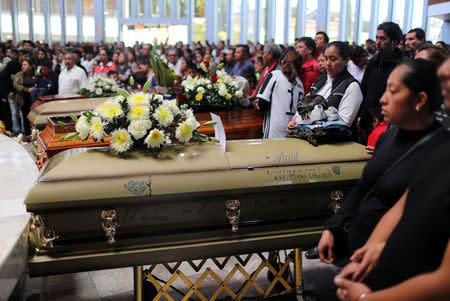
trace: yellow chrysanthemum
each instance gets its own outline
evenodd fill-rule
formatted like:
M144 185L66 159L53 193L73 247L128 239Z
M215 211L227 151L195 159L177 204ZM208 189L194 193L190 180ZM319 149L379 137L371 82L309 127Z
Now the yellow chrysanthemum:
M116 117L119 117L123 115L123 111L120 104L115 102L111 102L109 103L108 103L102 112L99 112L101 116L105 119L109 121Z
M163 145L166 140L165 137L164 132L161 131L157 129L153 129L146 138L144 142L150 148L158 148Z
M106 101L104 102L96 109L98 113L100 113L104 111L109 103L110 102Z
M203 98L203 94L201 93L197 93L195 97L195 98L197 101L201 101Z
M232 95L231 97L231 94L227 94L226 97L227 100L231 99Z
M94 117L91 119L90 128L90 133L93 138L99 140L103 139L105 132L104 133L103 123L100 117Z
M144 120L149 119L149 107L145 105L136 105L132 107L131 107L129 111L127 116L129 120Z
M133 143L131 136L125 129L117 129L111 133L111 146L113 150L119 153L121 153L126 151L131 148L131 147Z
M176 137L181 143L185 143L189 141L192 137L192 134L194 129L190 123L186 122L184 122L177 127L176 132Z
M139 93L132 93L127 99L128 104L131 108L132 107L139 105L148 105L149 103L149 95L141 92L137 92Z
M166 126L172 122L173 120L173 115L171 111L167 108L163 106L161 106L157 108L154 114L155 119L161 124L161 125Z

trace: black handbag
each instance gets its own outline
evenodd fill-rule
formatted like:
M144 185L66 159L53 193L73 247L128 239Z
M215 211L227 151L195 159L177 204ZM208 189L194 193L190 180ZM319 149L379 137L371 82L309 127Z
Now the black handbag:
M334 239L334 246L333 250L335 258L345 258L351 256L350 251L348 247L348 233L350 229L352 224L356 218L360 209L367 200L374 192L387 175L396 167L403 161L414 151L438 133L439 129L429 133L417 142L410 148L398 159L391 165L377 181L370 189L365 196L361 201L349 220L346 221L342 228L329 229L333 233Z

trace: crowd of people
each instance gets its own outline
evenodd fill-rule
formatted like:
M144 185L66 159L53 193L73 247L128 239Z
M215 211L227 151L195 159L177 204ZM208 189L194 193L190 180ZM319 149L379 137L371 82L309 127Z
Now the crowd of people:
M201 74L200 64L205 61L222 64L228 74L245 78L251 87L248 96L253 106L264 114L263 138L285 138L287 130L313 124L318 121L336 122L348 128L354 141L364 144L373 157L369 160L358 183L327 223L317 248L307 251L308 258L320 258L324 266L305 271L305 288L320 300L436 300L450 299L448 274L450 267L450 194L447 175L450 171L449 151L450 67L447 44L441 41L434 45L426 40L424 31L417 27L404 34L396 23L386 22L377 26L376 41L367 40L363 47L340 41L330 42L326 32L318 32L314 38L304 37L296 39L294 46L278 45L271 40L264 45L250 42L233 46L221 41L216 44L200 43L156 46L176 75L181 79ZM38 42L24 41L15 46L10 41L0 46L0 77L3 83L0 89L0 117L13 132L21 131L20 126L12 124L20 111L24 122L30 106L37 96L51 94L73 94L85 85L88 77L103 76L114 77L121 87L129 88L129 77L134 76L137 87L154 77L149 61L152 45L136 43L133 47L127 47L121 42L111 45L102 43L92 44L45 45ZM297 106L306 99L314 99L312 110L299 112ZM29 125L25 125L25 132L29 131Z

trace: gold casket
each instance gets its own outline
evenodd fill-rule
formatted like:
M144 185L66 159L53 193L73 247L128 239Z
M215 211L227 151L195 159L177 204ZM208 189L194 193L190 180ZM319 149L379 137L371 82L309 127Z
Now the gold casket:
M30 191L25 201L27 211L32 213L29 238L34 250L29 262L31 276L177 261L296 247L309 247L318 241L325 220L330 216L330 195L341 197L347 194L360 176L368 158L363 146L351 142L315 147L300 139L281 139L277 140L249 140L227 141L225 153L220 146L209 143L165 148L157 157L139 149L119 156L107 148L73 149L58 153L44 167L37 183Z
M59 116L68 116L72 114L76 115L80 115L84 111L89 110L93 110L103 103L103 102L109 98L90 98L68 99L49 102L44 103L36 107L32 107L30 112L27 117L29 120L32 127L40 130L44 129L47 125L47 121L48 117Z

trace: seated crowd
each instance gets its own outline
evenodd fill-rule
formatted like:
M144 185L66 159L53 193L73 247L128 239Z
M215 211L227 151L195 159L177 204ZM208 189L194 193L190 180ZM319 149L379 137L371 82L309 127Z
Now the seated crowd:
M325 32L318 32L314 38L304 37L297 39L294 46L278 45L273 42L231 46L222 41L216 44L200 43L155 46L167 59L169 66L180 79L200 75L200 64L205 61L221 64L229 75L245 77L250 87L248 97L252 105L264 115L263 138L283 138L288 133L306 131L322 120L322 127L331 124L347 127L351 140L365 145L372 157L368 162L358 183L326 224L317 248L307 252L307 258L319 257L323 264L304 271L304 288L320 300L450 300L450 284L448 278L450 267L450 194L448 182L450 169L450 122L447 113L450 109L450 63L447 45L442 41L435 44L426 41L423 29L415 28L403 34L399 26L391 21L378 25L375 41L367 40L363 47L340 41L330 42ZM0 88L0 118L11 132L29 132L26 116L39 95L73 94L86 85L88 77L97 76L113 77L123 88L138 88L155 77L148 61L152 45L136 43L133 47L125 47L122 41L111 46L103 43L91 44L46 45L23 40L17 46L9 42L0 45L0 77L4 84ZM305 99L312 99L313 106L309 109L302 105ZM129 87L129 76L135 77L135 87ZM24 125L18 124L20 112Z

